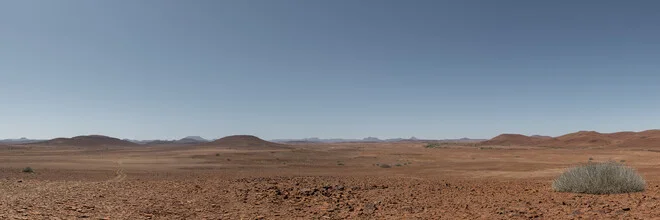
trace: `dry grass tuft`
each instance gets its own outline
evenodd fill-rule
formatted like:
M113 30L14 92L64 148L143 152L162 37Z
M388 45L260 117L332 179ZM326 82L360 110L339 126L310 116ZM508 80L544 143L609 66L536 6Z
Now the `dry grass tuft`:
M596 163L590 162L585 165L574 167L561 174L558 178L553 181L552 187L555 191L562 192L584 193L591 194L606 194L627 193L644 191L646 183L644 179L632 168L616 162L612 162Z

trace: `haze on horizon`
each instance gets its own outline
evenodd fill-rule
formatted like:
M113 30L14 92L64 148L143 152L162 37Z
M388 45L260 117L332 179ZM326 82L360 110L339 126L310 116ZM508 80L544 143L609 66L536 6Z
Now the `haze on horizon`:
M176 139L195 134L210 139L235 134L251 134L266 139L303 138L385 138L412 137L434 139L457 138L489 138L502 133L538 134L555 136L580 130L611 132L627 130L637 131L658 128L660 103L655 99L660 92L660 31L657 27L659 1L414 1L296 1L292 0L214 1L209 0L109 1L11 1L0 1L0 139L25 137L41 139L92 134L134 139Z

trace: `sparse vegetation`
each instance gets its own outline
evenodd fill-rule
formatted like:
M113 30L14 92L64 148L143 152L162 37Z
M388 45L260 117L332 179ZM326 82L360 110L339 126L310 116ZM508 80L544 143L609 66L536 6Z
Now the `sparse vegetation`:
M391 168L391 166L387 164L380 164L379 167L384 168Z
M447 147L445 146L450 144L448 143L430 143L426 145L425 148L442 148Z
M217 157L221 155L218 153L215 154L216 158Z
M401 167L403 165L399 163L398 163L394 166Z
M622 160L624 159L620 160L620 163L622 163L626 162L626 160Z
M34 173L34 170L30 167L26 167L21 171L24 173Z
M337 161L337 165L340 166L344 166L345 164L339 161Z
M587 160L592 161L593 161L593 158L591 157Z
M613 161L598 163L591 162L584 165L575 167L568 170L562 174L552 182L552 187L555 191L562 192L584 193L591 194L604 194L627 193L645 191L645 181L634 169Z

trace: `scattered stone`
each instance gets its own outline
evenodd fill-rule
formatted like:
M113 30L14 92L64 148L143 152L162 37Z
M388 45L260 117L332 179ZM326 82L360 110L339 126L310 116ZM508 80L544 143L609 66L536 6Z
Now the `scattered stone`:
M307 188L303 188L305 189L302 189L298 192L303 195L308 196L312 195L314 192L314 190Z
M374 213L377 209L377 208L376 204L368 202L368 203L365 204L363 209L363 213L366 214L370 215Z

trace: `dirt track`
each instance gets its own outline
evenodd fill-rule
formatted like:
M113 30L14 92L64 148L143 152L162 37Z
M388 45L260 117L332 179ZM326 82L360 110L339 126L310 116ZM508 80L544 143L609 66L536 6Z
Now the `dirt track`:
M660 215L659 202L660 153L638 149L556 149L536 147L477 147L470 145L449 145L436 149L425 149L423 143L377 144L356 144L295 145L294 149L239 150L213 147L139 147L98 149L34 147L0 151L0 219L227 219L504 219L518 218L565 219L585 218L590 219L648 219ZM551 192L551 180L565 168L586 161L590 158L596 161L612 160L621 161L638 169L647 180L648 190L642 193L598 196ZM33 175L19 172L26 166L32 166L36 171ZM390 164L392 168L381 168L376 164Z

